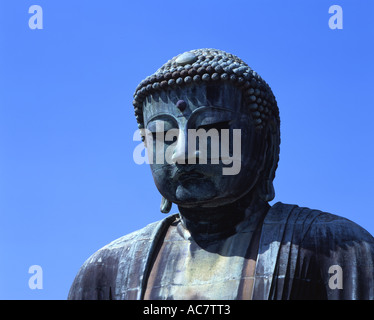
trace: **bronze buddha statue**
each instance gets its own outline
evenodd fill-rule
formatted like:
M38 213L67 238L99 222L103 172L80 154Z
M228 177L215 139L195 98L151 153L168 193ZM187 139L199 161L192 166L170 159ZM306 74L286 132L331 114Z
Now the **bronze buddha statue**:
M231 54L215 49L199 49L186 52L173 58L139 84L134 95L135 115L150 157L150 165L155 184L162 196L161 211L168 214L173 202L180 212L113 241L92 255L80 269L69 292L69 299L348 299L374 299L374 238L360 226L344 218L328 213L278 202L272 206L268 205L275 195L273 183L279 158L280 126L279 112L276 100L268 84L242 60ZM332 269L341 272L332 282Z

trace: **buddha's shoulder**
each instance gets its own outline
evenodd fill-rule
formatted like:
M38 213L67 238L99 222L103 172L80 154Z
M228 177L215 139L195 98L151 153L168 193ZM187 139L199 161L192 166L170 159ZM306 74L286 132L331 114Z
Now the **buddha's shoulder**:
M86 260L85 264L91 264L94 262L101 261L105 258L106 260L110 257L114 258L133 248L136 243L139 247L139 243L151 243L157 236L162 231L163 227L167 227L170 223L170 221L174 221L177 215L173 215L166 218L149 224L142 228L125 235L112 241L98 250L93 254Z
M369 243L374 247L374 239L372 235L363 227L355 222L349 219L339 215L326 212L321 212L316 218L311 227L310 235L317 239L324 241L330 239L334 242L342 242L346 243L350 242Z
M135 241L143 240L147 240L151 238L155 230L162 222L162 220L161 220L149 224L142 228L134 231L112 241L106 245L102 248L99 250L114 250L120 248L126 247L130 245Z
M135 242L148 242L153 240L161 230L163 226L167 226L170 224L170 220L174 220L176 215L174 215L166 218L149 224L142 228L125 235L112 241L97 251L97 255L98 254L105 251L114 251L126 249L134 245Z
M295 205L278 203L274 205L278 207L278 211L294 211L295 215L294 219L290 219L296 224L303 224L305 233L304 232L305 237L312 238L315 240L319 240L324 241L329 240L330 242L339 241L365 241L374 244L374 238L368 231L358 224L344 217L337 214Z
M69 293L69 299L96 299L97 295L96 291L100 288L100 292L104 290L108 291L110 287L115 288L117 273L120 265L135 265L145 257L160 233L174 220L176 215L172 215L162 220L151 223L140 229L125 235L109 243L98 250L87 259L80 268L74 280ZM103 288L103 282L105 285Z

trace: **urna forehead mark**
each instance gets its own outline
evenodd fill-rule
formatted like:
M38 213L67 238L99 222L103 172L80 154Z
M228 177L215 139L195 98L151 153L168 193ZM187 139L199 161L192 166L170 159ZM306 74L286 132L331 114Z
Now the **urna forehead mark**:
M201 108L213 108L213 109L239 113L250 113L246 106L243 107L243 99L240 89L229 83L219 83L215 84L202 84L198 86L193 86L180 88L170 89L164 92L150 94L143 103L143 120L145 123L156 114L169 113L176 117L188 116L190 114Z

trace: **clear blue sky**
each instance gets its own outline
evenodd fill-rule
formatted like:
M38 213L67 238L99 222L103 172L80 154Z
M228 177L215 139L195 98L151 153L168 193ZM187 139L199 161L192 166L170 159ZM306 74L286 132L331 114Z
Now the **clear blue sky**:
M281 117L281 155L275 183L277 201L311 207L340 215L354 221L374 235L373 102L374 2L369 0L239 1L196 0L182 1L140 1L0 0L0 43L0 299L65 299L75 275L82 264L90 255L110 241L164 217L159 211L160 198L147 165L135 165L132 154L137 143L131 139L137 127L133 114L132 95L138 83L172 57L187 50L208 47L225 50L242 58L268 82L277 98ZM330 30L328 8L335 3L343 8L343 30ZM40 5L43 10L43 30L31 30L27 22L31 16L27 11L31 5ZM30 265L40 265L43 270L43 289L31 290L28 285Z

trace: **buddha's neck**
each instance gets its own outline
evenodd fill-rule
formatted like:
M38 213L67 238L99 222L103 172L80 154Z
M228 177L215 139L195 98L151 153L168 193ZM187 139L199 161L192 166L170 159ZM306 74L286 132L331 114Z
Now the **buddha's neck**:
M195 240L206 241L214 241L226 238L236 233L244 223L258 223L270 207L268 203L258 198L248 195L231 204L218 207L205 208L189 208L178 206L182 223L185 229L187 229L191 235Z

